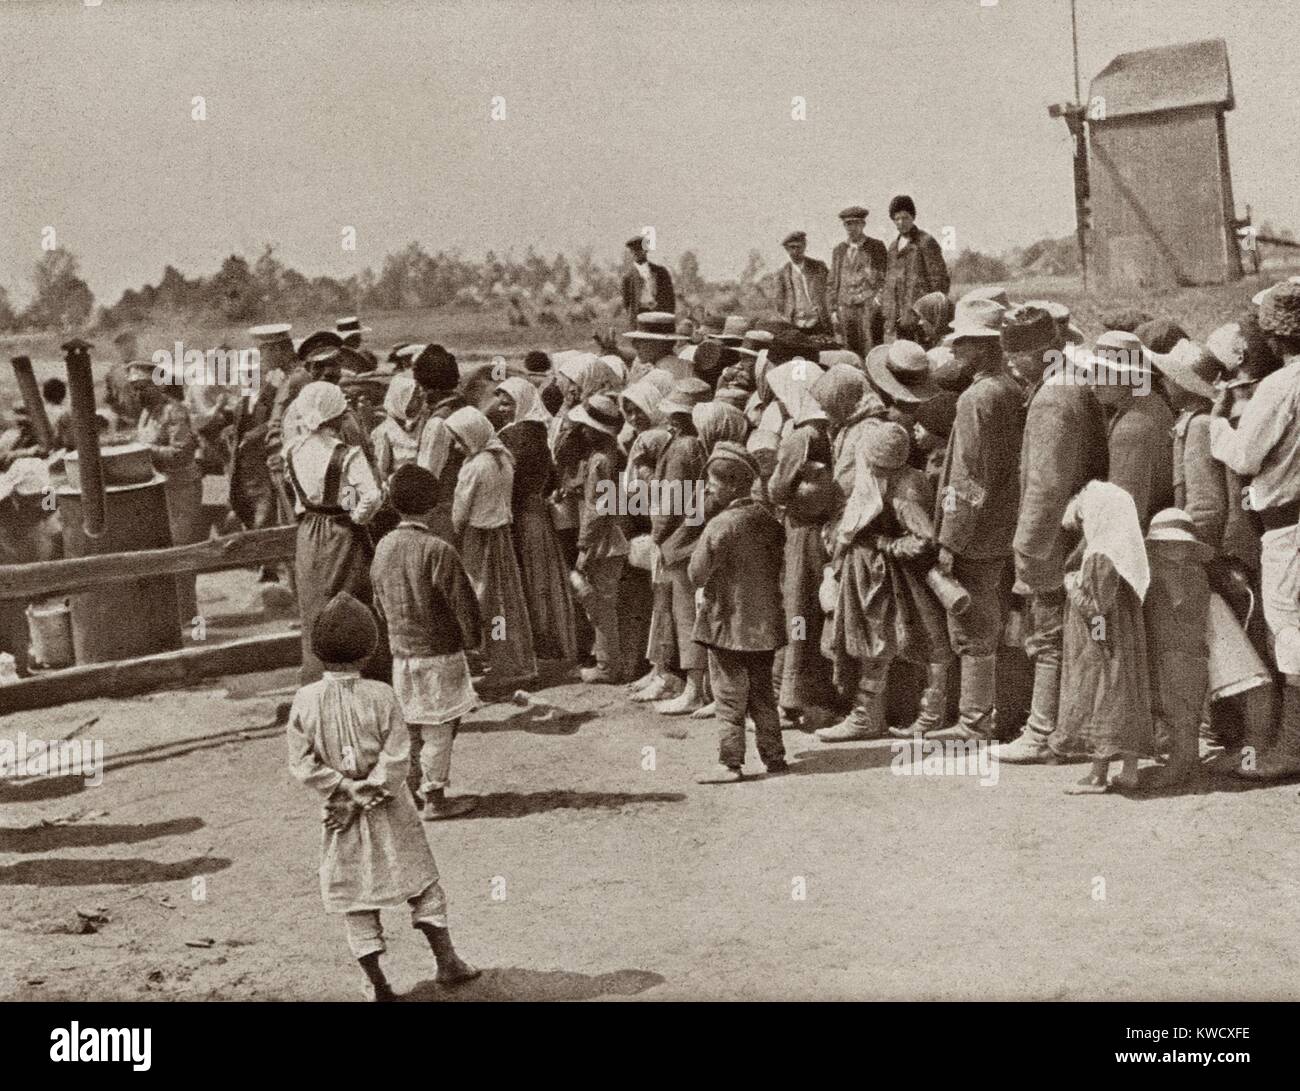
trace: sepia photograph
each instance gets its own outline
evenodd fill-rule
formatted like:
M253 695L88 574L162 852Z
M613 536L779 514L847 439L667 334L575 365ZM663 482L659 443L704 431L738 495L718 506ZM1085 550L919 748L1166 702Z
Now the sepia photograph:
M966 1002L944 1014L987 1033L1061 1037L1037 1002L1071 1002L1087 1064L1252 1064L1250 1024L1300 991L1300 8L1275 0L266 0L7 0L0 21L0 1000L23 1003L39 1063L104 1062L144 1072L169 1032L160 1002L233 1002L216 1019L268 1035L258 1002Z

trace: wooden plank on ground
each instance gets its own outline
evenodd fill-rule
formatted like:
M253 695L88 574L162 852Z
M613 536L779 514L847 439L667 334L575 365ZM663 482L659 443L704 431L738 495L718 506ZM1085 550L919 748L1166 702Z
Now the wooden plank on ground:
M212 572L292 559L295 553L296 527L287 526L262 529L214 538L199 543L153 550L96 555L20 565L0 566L0 601L11 599L35 599L50 595L76 593L106 585L150 577Z
M180 650L109 663L81 665L24 679L0 687L0 715L100 697L119 697L151 691L162 686L192 683L204 678L271 670L301 663L301 636L297 631L244 638L220 644L191 646Z

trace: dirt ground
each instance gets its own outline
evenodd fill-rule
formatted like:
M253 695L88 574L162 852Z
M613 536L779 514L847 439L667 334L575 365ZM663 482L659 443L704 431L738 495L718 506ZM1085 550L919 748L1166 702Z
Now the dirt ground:
M493 704L472 715L455 743L454 789L481 797L474 817L426 827L451 904L453 934L462 953L487 971L480 980L450 994L432 985L432 958L399 909L387 912L389 977L407 999L1293 998L1300 996L1295 909L1300 891L1300 808L1294 784L1259 788L1212 781L1187 794L1143 798L1063 796L1079 767L1000 767L991 786L974 776L896 775L890 741L829 746L795 730L784 735L793 773L765 780L751 748L747 783L697 787L691 776L714 759L713 723L665 719L628 702L620 688L562 684L538 692L554 708ZM319 803L287 775L281 716L295 689L295 671L275 671L121 700L86 702L6 717L3 737L103 739L107 771L99 788L73 778L0 781L0 999L360 999L362 981L344 942L341 919L322 913L316 877Z

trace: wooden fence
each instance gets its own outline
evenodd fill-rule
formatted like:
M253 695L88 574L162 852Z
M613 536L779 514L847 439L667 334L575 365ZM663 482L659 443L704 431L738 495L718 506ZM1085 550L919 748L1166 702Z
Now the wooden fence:
M120 661L80 665L43 673L0 687L0 713L9 713L97 697L131 695L168 685L228 674L269 670L301 663L301 640L299 632L285 632L196 646ZM20 565L0 566L0 601L37 599L57 594L74 594L117 583L149 577L201 574L291 560L295 554L296 526L285 526L245 532L164 549L97 555Z

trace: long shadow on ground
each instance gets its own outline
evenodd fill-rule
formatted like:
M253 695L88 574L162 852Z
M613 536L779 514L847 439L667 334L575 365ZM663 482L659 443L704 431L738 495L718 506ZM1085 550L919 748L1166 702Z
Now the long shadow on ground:
M683 793L665 792L632 793L620 792L587 792L563 790L532 792L502 792L488 793L478 796L478 804L467 820L478 818L515 818L557 810L584 810L595 809L616 810L635 805L683 802L686 797Z
M19 853L43 852L65 848L76 848L117 844L134 844L168 836L195 832L205 825L199 817L185 817L152 823L130 824L39 825L22 828L0 828L0 852Z
M225 857L196 857L172 863L164 863L140 859L106 859L98 860L51 858L23 860L11 865L0 867L0 886L71 886L124 885L176 881L227 869L233 862Z
M790 753L791 763L790 768L791 774L804 775L842 773L888 766L894 758L894 751L891 746L871 745L828 748L815 747Z
M595 975L560 970L542 971L517 968L484 969L481 977L464 985L449 989L437 986L433 981L422 981L400 999L404 1001L571 1001L596 999L605 996L631 996L663 983L665 979L662 975L648 971L628 969Z

